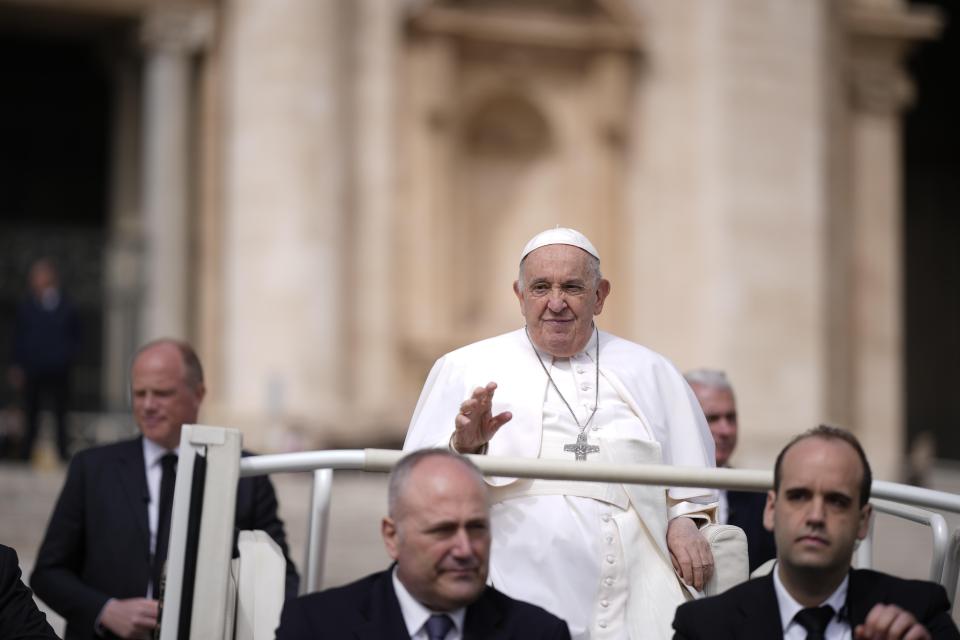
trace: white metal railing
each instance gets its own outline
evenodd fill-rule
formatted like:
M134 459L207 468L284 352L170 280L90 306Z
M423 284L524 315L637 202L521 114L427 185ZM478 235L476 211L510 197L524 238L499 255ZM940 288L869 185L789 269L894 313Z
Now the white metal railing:
M558 479L658 485L676 487L707 487L732 490L765 491L772 487L773 471L715 468L701 468L640 464L620 465L581 461L562 461L509 457L471 456L471 460L487 475L528 478ZM319 588L322 581L332 470L358 470L387 473L405 453L401 451L375 449L317 451L244 457L240 463L240 477L274 473L315 471L309 526L304 589L309 592ZM871 493L876 510L931 527L933 538L930 578L944 585L951 597L955 594L960 568L960 531L955 532L951 541L944 516L917 507L933 508L960 514L960 495L883 481L874 481ZM857 556L860 566L872 566L872 531L860 546Z
M941 514L912 506L878 498L870 498L875 511L891 515L930 527L932 535L932 554L929 575L930 581L939 582L943 579L950 535L946 520ZM869 535L859 544L856 553L857 565L861 567L872 567L872 541L874 530L875 518L871 523Z
M949 596L953 596L956 592L958 584L958 574L960 574L960 528L953 532L950 543L946 563L943 570L943 575L941 582L944 586Z

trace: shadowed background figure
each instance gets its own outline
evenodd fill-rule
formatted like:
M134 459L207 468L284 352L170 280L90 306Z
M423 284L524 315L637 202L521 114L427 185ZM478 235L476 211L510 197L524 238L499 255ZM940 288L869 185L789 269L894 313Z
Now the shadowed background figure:
M715 443L716 467L728 467L738 440L738 415L734 391L724 371L706 369L698 369L683 374L699 401ZM718 522L739 526L745 532L748 542L749 568L751 572L765 562L775 557L776 549L773 534L763 526L763 513L767 496L761 492L719 490Z
M44 258L32 263L28 276L29 292L18 307L14 330L14 364L11 368L10 376L13 387L21 389L24 406L24 431L19 452L19 459L30 461L39 426L39 413L44 400L49 401L54 414L57 450L61 461L68 461L70 453L70 436L66 420L70 397L70 373L80 347L81 333L78 313L61 288L57 269L50 259Z

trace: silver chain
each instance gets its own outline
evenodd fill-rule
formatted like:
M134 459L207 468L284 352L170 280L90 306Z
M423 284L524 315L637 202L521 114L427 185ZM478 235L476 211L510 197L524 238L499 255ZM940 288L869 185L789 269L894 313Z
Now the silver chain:
M595 389L595 399L593 410L585 423L581 426L573 409L561 392L551 375L532 340L530 336L528 327L525 326L525 333L549 381L572 416L579 429L579 434L583 434L586 430L596 413L598 408L599 386L599 334L598 329L595 325L596 344L595 351L595 366L596 370Z

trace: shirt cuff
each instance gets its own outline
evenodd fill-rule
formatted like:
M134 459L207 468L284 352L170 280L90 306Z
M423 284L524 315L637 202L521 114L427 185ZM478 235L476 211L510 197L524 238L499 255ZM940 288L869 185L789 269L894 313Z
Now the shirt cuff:
M675 501L667 496L668 514L668 518L672 520L677 517L684 516L703 522L697 522L698 526L717 522L717 510L719 505L718 501L707 504L685 501Z
M95 634L99 637L104 637L107 630L101 623L101 621L105 608L116 598L109 598L104 604L97 616L94 622L94 630Z
M453 443L453 438L456 433L452 433L447 444L447 448L452 452L461 455L486 455L489 448L489 442L485 443L480 449L479 451L473 454L465 454L456 449Z

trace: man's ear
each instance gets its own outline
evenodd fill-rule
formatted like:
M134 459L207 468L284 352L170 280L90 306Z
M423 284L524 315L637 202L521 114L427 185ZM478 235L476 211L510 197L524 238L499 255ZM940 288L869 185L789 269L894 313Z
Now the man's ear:
M609 281L605 279L601 279L597 286L596 294L597 298L597 301L595 306L594 315L599 315L601 312L606 298L609 294L611 290L611 285Z
M765 529L772 532L774 529L774 510L776 498L776 493L772 490L767 491L767 498L763 515L763 525Z
M872 515L872 506L869 502L860 508L860 521L857 536L858 541L866 538L869 532L870 524L870 519Z
M381 534L388 554L393 560L397 560L399 555L398 546L398 532L396 524L392 518L388 517L383 517L381 524Z

